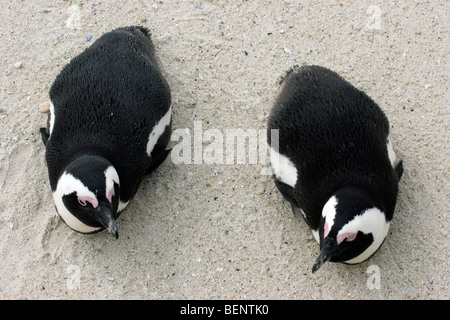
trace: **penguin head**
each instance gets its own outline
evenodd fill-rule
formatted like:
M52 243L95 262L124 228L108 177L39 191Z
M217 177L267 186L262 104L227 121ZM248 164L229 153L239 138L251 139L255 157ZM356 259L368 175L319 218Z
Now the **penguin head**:
M97 156L81 156L70 163L64 170L58 181L56 189L53 193L53 197L55 202L58 213L64 222L72 229L81 233L91 233L106 229L117 239L118 237L118 232L115 220L118 210L120 190L120 186L118 174L112 164L104 158Z
M317 271L326 261L339 262L350 264L356 264L364 261L371 257L381 245L387 235L389 227L389 221L386 220L384 212L377 206L373 196L368 192L360 188L354 187L345 187L334 193L324 206L322 212L319 229L319 235L321 251L314 264L312 271Z

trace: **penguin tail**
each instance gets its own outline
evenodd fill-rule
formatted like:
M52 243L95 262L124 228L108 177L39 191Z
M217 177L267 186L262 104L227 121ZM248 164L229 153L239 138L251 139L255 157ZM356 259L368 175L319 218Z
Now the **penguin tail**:
M289 69L284 76L282 76L279 82L280 85L293 73L300 69L301 68L297 65L295 65Z
M403 160L400 160L397 164L395 168L396 174L397 172L397 174L399 182L403 174L404 169L403 166Z
M151 37L151 33L149 29L145 27L137 25L130 26L122 28L120 29L128 31L132 33L140 33L144 35L146 37L150 39Z
M141 32L148 38L150 38L152 34L151 34L149 29L145 27L141 26L131 26L130 29L134 31Z
M283 77L282 76L279 82L280 85L287 79L292 76L297 74L301 74L305 72L312 73L310 72L318 66L310 65L303 63L301 66L297 65L295 65L289 69Z
M151 34L148 28L141 26L135 26L135 28L139 29L146 37L150 38L151 36Z
M122 31L126 31L131 33L135 35L136 36L143 36L149 39L151 39L151 33L149 29L145 27L137 25L131 25L133 26L122 27L117 29L117 30Z

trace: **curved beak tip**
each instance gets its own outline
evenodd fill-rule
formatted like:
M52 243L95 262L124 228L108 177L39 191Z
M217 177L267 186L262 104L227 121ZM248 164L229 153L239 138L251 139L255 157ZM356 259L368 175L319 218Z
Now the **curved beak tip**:
M94 214L96 219L102 224L104 228L108 230L112 236L116 239L118 239L118 229L113 215L110 209L103 207L105 208L99 208Z
M333 257L335 253L339 251L339 247L334 239L330 238L327 238L324 242L321 251L319 255L316 259L313 265L312 270L313 273L317 271L324 263L328 261Z
M314 273L318 270L320 269L320 268L324 263L330 259L330 258L331 257L327 256L321 252L317 258L316 259L313 265L312 269L312 273Z
M113 237L116 239L118 239L119 236L118 231L117 225L114 219L115 218L111 218L108 222L109 223L105 226Z
M314 273L322 266L323 262L319 261L316 260L314 264L313 265L312 269L312 273Z
M113 228L109 227L111 228L108 228L108 230L112 236L116 239L118 239L119 235L118 232L117 227Z

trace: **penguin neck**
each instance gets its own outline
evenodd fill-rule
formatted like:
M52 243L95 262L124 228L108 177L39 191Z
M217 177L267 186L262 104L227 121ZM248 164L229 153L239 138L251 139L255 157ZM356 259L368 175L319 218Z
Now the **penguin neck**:
M361 173L360 171L354 168L338 168L340 169L326 170L320 174L322 175L316 179L312 185L314 190L321 190L327 199L333 195L337 191L346 189L351 188L359 188L371 193L375 188L374 184L377 178L370 175Z
M63 170L61 174L65 172L70 172L76 167L80 168L80 165L84 166L87 164L95 164L98 166L104 167L104 169L111 166L114 167L109 160L102 156L100 152L93 151L95 152L80 152L76 154L68 160L66 166L61 170Z
M377 193L372 190L368 185L363 187L363 186L354 184L356 185L349 185L338 188L334 193L333 191L333 196L340 198L341 196L350 195L356 195L356 193L360 197L366 198L369 202L370 201L376 206L383 209L382 202L381 204L380 198Z
M77 152L71 157L69 158L68 163L70 166L70 163L74 163L75 161L84 160L90 160L106 162L110 163L108 159L104 156L101 150L95 149L88 149L84 150L81 150Z

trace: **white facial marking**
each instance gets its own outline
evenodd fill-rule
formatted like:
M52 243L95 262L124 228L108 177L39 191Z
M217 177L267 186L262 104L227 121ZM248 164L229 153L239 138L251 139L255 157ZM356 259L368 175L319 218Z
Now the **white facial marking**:
M327 222L325 220L324 227L324 235L323 233L324 238L328 236L330 229L330 228Z
M337 237L337 243L339 244L343 242L345 240L350 242L354 240L356 238L357 234L358 233L340 233Z
M117 173L114 167L113 166L109 166L104 172L105 176L106 187L105 194L106 195L109 202L112 203L112 197L114 194L114 183L119 184L120 186L120 181Z
M345 262L353 264L362 262L369 258L379 247L383 242L388 232L390 223L385 220L385 216L383 212L376 208L370 208L355 217L340 229L337 235L337 243L339 244L346 239L349 241L353 241L358 233L360 231L365 234L371 233L374 239L372 244L363 252L360 255ZM325 217L325 224L324 237L326 236L333 226L336 213L336 206L339 200L334 196L332 196L325 205L322 212L322 216ZM317 231L317 236L313 233L318 243L319 241L319 236Z
M149 157L160 137L164 132L166 127L170 124L171 116L171 107L170 107L166 114L165 114L155 126L149 136L147 145L146 150L146 151Z
M52 102L50 102L50 111L49 128L49 134L51 137L51 133L52 133L55 121L55 113L54 106Z
M92 227L87 225L83 223L74 216L66 207L63 202L63 196L76 192L78 197L85 201L88 199L93 199L90 201L97 201L95 194L91 191L79 180L69 173L66 172L65 171L58 181L57 187L53 195L54 201L57 208L58 213L67 225L73 229L79 232L85 233L89 233L100 229L100 227Z
M336 197L332 196L327 202L324 207L322 211L322 215L325 219L324 232L324 238L327 236L333 225L336 214L336 208L338 201ZM319 242L319 236L315 239Z
M376 251L383 242L387 235L389 229L390 223L386 221L384 213L376 208L369 208L360 215L358 215L352 220L342 227L337 236L338 238L346 234L357 234L359 230L365 234L371 233L374 239L372 244L363 252L358 256L345 262L348 263L358 263L366 260Z
M282 182L294 188L296 184L297 178L297 170L293 163L286 157L278 152L271 148L270 156L272 171L276 178Z

